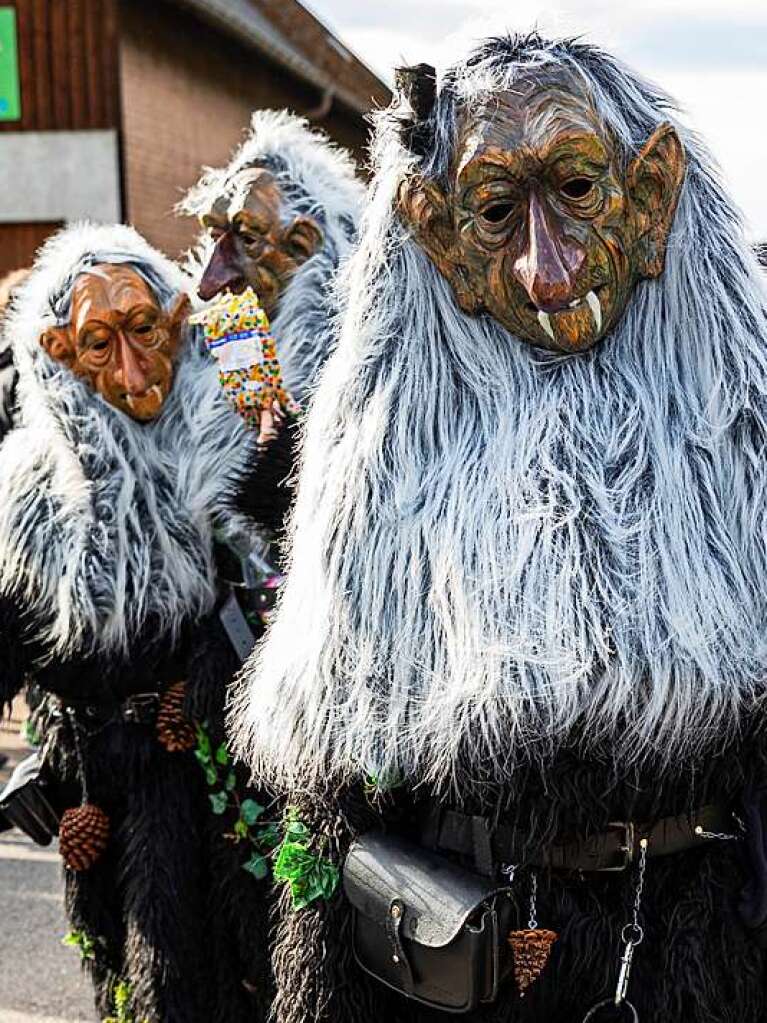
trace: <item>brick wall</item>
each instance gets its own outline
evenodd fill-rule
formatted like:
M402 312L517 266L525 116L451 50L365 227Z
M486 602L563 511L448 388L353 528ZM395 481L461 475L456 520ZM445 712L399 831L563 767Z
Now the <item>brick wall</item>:
M226 162L233 147L240 141L253 109L267 107L288 107L302 114L318 106L320 95L279 68L216 32L180 8L166 7L155 0L122 0L120 7L122 133L126 218L153 243L175 258L190 244L197 230L192 220L175 218L171 209L186 188L197 180L202 164L216 166ZM363 119L336 107L320 125L339 142L360 153L367 138Z

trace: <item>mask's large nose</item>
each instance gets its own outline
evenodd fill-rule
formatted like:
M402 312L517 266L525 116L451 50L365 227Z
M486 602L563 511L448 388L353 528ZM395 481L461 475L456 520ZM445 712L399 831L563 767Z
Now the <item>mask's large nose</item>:
M527 292L532 303L541 311L554 312L565 308L572 300L578 272L582 266L586 255L585 249L565 236L557 226L536 193L532 191L530 195L527 224L526 248L514 263L513 272Z
M140 395L146 391L149 383L148 367L144 361L132 347L130 343L124 335L120 333L118 337L119 353L119 363L114 375L116 382L122 386L129 395Z
M235 292L242 290L245 285L245 280L243 272L240 266L239 256L233 235L231 231L226 231L216 243L211 257L198 287L198 295L204 300L211 299L221 292L227 290Z

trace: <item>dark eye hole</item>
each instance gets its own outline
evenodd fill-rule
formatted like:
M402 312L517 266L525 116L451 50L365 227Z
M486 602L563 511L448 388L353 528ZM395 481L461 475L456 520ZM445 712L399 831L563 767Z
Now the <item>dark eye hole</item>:
M566 182L561 185L561 192L569 198L578 199L586 197L593 187L593 182L587 178L575 178Z
M509 202L498 202L485 207L481 212L482 219L492 224L500 224L509 218L513 211L513 204Z
M106 350L109 346L109 342L106 340L101 340L94 342L91 346L91 351L101 352Z
M134 334L141 335L145 336L151 333L153 329L153 325L149 323L144 324L140 324L134 327Z

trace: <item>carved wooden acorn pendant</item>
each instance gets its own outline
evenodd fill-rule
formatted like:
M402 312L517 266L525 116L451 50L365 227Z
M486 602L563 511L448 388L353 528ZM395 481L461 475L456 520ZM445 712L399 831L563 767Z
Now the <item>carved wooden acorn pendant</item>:
M538 978L548 963L552 946L559 936L554 931L537 928L513 931L509 934L508 941L513 951L514 960L513 967L515 980L521 997L524 997L527 990Z
M86 871L96 863L108 844L110 829L110 822L106 813L94 804L86 803L78 807L66 810L62 816L59 828L59 849L67 867L75 871Z
M159 743L170 753L185 752L194 748L196 744L196 729L194 724L186 715L184 711L184 704L186 692L186 682L179 682L170 686L162 695L156 721L156 732Z

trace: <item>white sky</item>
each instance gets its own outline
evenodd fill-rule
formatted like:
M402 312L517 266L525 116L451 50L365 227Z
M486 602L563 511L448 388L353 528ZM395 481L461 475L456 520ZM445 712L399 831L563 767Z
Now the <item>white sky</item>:
M565 0L560 4L544 6L527 0L448 0L308 0L312 9L358 56L390 84L393 66L424 61L442 68L469 49L477 39L508 30L527 30L536 25L543 31L582 35L614 52L646 76L656 80L683 105L689 122L702 133L722 166L732 194L744 210L752 237L767 239L767 2L760 0L650 0L634 6L615 0Z

